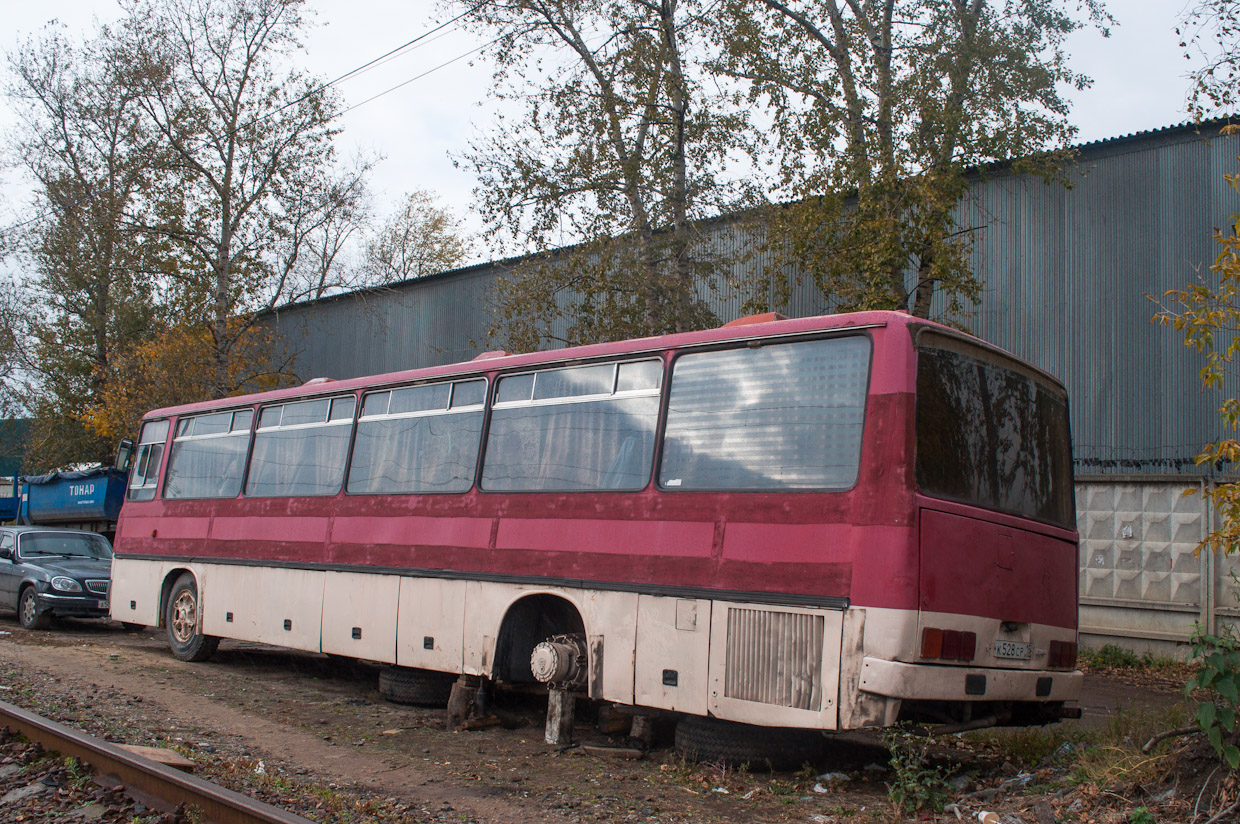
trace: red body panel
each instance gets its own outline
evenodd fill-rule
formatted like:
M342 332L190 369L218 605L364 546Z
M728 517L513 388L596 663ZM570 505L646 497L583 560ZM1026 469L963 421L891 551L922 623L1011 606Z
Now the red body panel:
M1040 624L1075 629L1077 625L1078 554L1074 534L1052 529L1032 530L1026 522L987 513L987 520L978 519L976 510L926 499L920 513L921 571L920 575L921 609L926 612L966 614L1012 622Z
M1061 563L1040 560L1074 538L1066 532L1054 538L1032 533L1033 554L1018 552L1011 579L989 569L975 581L987 594L957 596L961 575L970 574L965 556L988 541L995 525L979 520L965 540L955 543L957 524L922 515L922 545L945 544L918 562L917 493L912 480L916 363L907 314L865 313L834 318L811 318L482 361L397 374L315 385L312 391L333 394L437 376L472 374L496 375L514 368L638 352L664 352L736 339L780 337L859 326L875 341L858 480L852 489L837 492L723 493L660 491L651 481L643 492L539 493L487 493L411 496L339 495L321 498L127 502L115 537L118 554L454 572L737 591L846 599L857 606L996 614L995 587L1019 595L1023 576L1047 577L1038 597L1048 608L1031 607L1020 614L1053 614L1056 625L1075 626L1075 598L1060 579ZM148 419L304 396L308 389L291 390L153 412Z

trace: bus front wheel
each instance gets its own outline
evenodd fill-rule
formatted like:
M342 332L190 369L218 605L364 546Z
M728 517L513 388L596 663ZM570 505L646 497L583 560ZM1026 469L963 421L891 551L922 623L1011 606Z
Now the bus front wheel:
M183 573L170 590L166 606L165 623L171 649L174 656L182 661L195 662L206 660L217 650L219 638L201 634L198 630L200 605L195 578L189 573Z

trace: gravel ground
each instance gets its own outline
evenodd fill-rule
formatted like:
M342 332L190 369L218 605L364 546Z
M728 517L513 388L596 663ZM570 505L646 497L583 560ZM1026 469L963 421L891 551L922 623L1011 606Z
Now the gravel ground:
M531 822L622 822L699 823L953 821L988 809L1002 813L1004 824L1067 821L1125 822L1102 798L1076 804L1079 793L1063 785L1062 768L1021 769L992 748L954 737L935 745L932 762L952 772L958 807L928 819L897 814L888 799L889 755L876 737L852 736L833 742L826 757L796 773L760 774L685 763L674 754L666 728L646 759L631 761L551 748L542 743L542 698L500 695L492 706L501 724L472 732L447 732L442 712L391 704L377 696L377 666L256 645L225 641L214 660L191 665L173 659L160 632L129 633L112 624L66 621L45 632L25 632L8 616L0 616L0 697L113 742L173 748L195 761L199 776L320 822L458 822L521 824ZM113 791L79 780L80 767L31 751L32 763L0 784L0 796L20 787L42 785L39 797L0 805L0 822L93 820L73 812L85 809L99 821L172 822L151 811L124 808ZM1159 703L1174 702L1173 685L1131 687L1107 682L1106 699L1093 699L1101 714L1140 698ZM581 742L603 742L584 704L574 736ZM24 744L6 738L4 756L17 765ZM42 818L31 816L53 797L59 806ZM1055 791L1030 795L1029 787L1054 785Z
M125 795L122 787L96 784L91 768L71 758L61 758L57 753L45 751L39 744L29 742L6 728L0 728L0 814L3 820L25 824L62 824L73 821L125 824L187 824L182 810L165 813L149 809Z

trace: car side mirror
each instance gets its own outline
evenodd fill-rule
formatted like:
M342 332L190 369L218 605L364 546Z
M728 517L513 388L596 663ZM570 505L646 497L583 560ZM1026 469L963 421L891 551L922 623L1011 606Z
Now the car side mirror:
M5 547L0 549L0 560L12 561L13 557L13 553L11 548Z

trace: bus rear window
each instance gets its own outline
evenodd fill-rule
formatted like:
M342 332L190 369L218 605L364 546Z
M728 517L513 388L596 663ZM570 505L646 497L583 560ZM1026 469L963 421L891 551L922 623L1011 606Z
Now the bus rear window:
M945 348L921 345L918 349L916 424L916 475L919 488L926 494L1073 528L1075 522L1070 435L1067 402L1063 395L1024 369L1005 367L997 357L978 348L976 357L964 351L966 344L945 340Z

